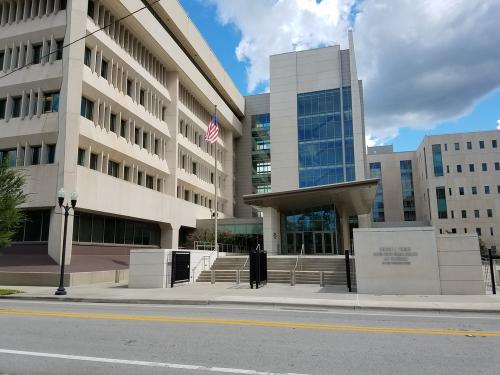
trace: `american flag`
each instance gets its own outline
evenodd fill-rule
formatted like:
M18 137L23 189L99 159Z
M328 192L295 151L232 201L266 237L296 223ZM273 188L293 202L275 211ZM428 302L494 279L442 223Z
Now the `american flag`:
M206 133L205 136L205 140L210 143L212 144L216 142L218 137L219 130L218 125L217 114L215 113L211 120Z

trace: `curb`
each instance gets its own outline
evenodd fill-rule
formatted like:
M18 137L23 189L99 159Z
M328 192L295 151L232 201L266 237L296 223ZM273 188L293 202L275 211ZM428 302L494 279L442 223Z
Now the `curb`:
M115 304L144 304L186 306L260 306L282 308L321 309L325 311L329 310L376 311L427 312L444 313L471 313L494 314L500 314L500 307L493 309L465 308L421 307L413 307L377 306L347 305L317 304L282 302L250 301L198 300L176 300L172 299L168 300L164 299L159 300L149 299L121 299L73 297L26 296L14 295L0 296L0 300L13 300L63 302Z

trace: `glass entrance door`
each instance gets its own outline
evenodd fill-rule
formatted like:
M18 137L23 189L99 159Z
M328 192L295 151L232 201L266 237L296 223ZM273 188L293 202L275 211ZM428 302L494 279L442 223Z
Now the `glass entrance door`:
M324 254L324 245L323 241L324 233L322 232L315 232L314 235L314 253L317 254Z

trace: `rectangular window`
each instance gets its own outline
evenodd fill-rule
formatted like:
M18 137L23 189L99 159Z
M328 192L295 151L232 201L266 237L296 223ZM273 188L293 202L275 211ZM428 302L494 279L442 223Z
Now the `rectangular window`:
M450 167L448 164L446 167L446 171L449 175L450 171Z
M101 65L101 73L100 71L101 77L102 77L106 79L108 78L108 62L103 59Z
M481 228L476 228L476 232L478 236L481 236Z
M497 185L497 193L500 194L500 185Z
M467 219L467 211L465 210L461 210L461 217L465 219L466 217Z
M11 167L16 166L17 158L17 150L15 149L11 149L9 150L0 150L0 162L4 162Z
M6 99L0 99L0 119L4 119L5 118L6 106Z
M85 46L84 55L84 64L89 67L91 66L91 60L92 52L90 48L86 47Z
M452 196L452 188L448 188L448 192L449 196Z
M158 155L159 149L159 140L157 139L155 139L154 144L154 154L157 155Z
M436 194L438 213L438 218L443 219L447 219L448 215L447 208L446 196L445 191L445 187L441 186L442 187L436 187Z
M441 145L439 144L435 144L433 145L432 146L433 162L434 168L434 175L437 176L443 176L443 166L441 149Z
M492 140L492 148L497 148L497 140Z
M132 87L132 81L129 79L127 79L126 86L126 94L131 97Z
M457 232L456 228L452 228L451 232L452 234L456 234Z
M93 153L91 153L90 158L90 169L97 170L98 162L98 155Z
M493 236L494 234L494 232L493 227L490 227L490 235Z
M400 160L400 171L402 191L403 202L404 220L407 221L415 221L416 219L415 203L414 194L413 178L412 171L412 165L411 160Z
M482 163L482 171L487 171L487 163Z
M121 119L123 120L121 120L120 129L120 136L124 138L126 137L126 120Z
M116 132L116 122L117 118L116 114L111 113L110 118L110 131L112 132Z
M448 149L447 144L444 144L444 150L447 151L448 151Z
M108 175L118 178L119 174L119 164L111 160L109 160L108 163Z
M81 104L81 116L86 118L89 120L93 121L94 102L84 97L82 97Z
M500 170L500 162L495 162L494 166L495 164L495 169L496 171Z
M146 176L146 187L150 189L153 189L154 187L154 180L153 176L147 175Z
M11 117L14 118L20 117L21 110L21 106L22 98L21 96L17 97L13 97L12 99L12 102Z
M42 44L36 44L38 45L33 45L32 48L33 53L32 54L32 64L38 64L41 62Z
M369 163L370 178L377 178L379 179L376 192L375 198L372 204L372 220L375 222L385 222L385 213L383 195L383 189L381 167L381 162Z
M148 144L148 136L149 134L147 132L143 132L143 148L146 148L147 150Z
M166 121L167 111L167 107L165 106L162 107L162 113L161 111L162 117L162 121Z
M88 2L87 15L92 18L93 18L94 14L94 0L89 0Z
M454 148L456 151L460 150L460 144L457 142L454 143Z
M192 162L192 173L195 175L197 175L197 164L196 162Z
M139 171L137 177L137 183L138 185L142 185L143 175L143 173Z
M480 217L480 213L479 210L475 209L477 210L474 210L474 216L475 218L479 218Z
M55 160L55 156L56 146L55 144L48 144L47 147L47 161L49 164L53 164Z
M470 172L474 172L474 164L469 164L469 170Z
M457 164L456 167L457 173L462 173L462 166L459 164Z
M134 131L134 140L135 144L139 145L140 147L140 130L139 128L135 128Z
M472 149L472 142L469 141L465 144L467 144L467 149L470 150Z
M486 194L490 194L490 187L488 186L484 186L484 193Z
M489 218L493 217L493 210L491 209L487 209L487 217Z
M58 112L59 102L59 91L55 92L49 93L44 93L43 106L43 113L45 113Z
M477 188L476 186L472 186L471 190L472 194L473 195L477 195Z
M0 51L0 71L3 70L3 66L5 57L5 53L2 49L2 51Z
M464 193L464 187L459 187L459 195L462 195L463 197Z
M124 180L129 181L130 171L130 167L126 166L124 166Z
M454 219L454 212L455 211L451 210L451 219Z
M143 105L144 107L145 97L145 92L142 88L140 91L139 99L140 105Z
M480 139L479 144L480 149L484 149L484 142L485 141L481 140Z
M56 56L56 60L62 60L63 54L63 50L64 44L63 40L59 40L57 41L56 42L56 53L55 51Z
M31 165L39 165L41 161L41 146L32 146L31 149Z
M81 166L84 166L85 162L85 158L86 150L80 148L79 147L78 152L77 164Z

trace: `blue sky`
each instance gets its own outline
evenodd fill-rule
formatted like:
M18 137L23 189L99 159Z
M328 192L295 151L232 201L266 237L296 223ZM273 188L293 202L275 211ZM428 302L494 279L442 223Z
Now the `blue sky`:
M436 134L471 131L490 130L497 128L496 122L500 117L500 91L488 86L488 90L479 91L476 99L469 97L469 102L464 102L463 111L454 115L453 111L457 111L456 102L454 109L450 109L446 115L438 116L429 116L425 118L445 119L436 121L423 125L408 127L401 123L397 124L398 131L397 136L382 136L375 130L373 134L375 138L382 138L384 143L393 143L396 151L415 150L425 134ZM248 79L250 64L249 60L238 61L235 50L244 36L233 21L222 25L217 15L217 9L213 2L194 0L179 0L225 68L242 94L248 95ZM263 91L268 84L262 81L252 93L258 93ZM367 126L370 127L370 117L369 108L367 108ZM384 120L381 125L377 123L377 129L382 130ZM426 108L418 108L426 114ZM385 79L382 74L380 80ZM366 78L360 75L361 80ZM450 95L448 92L442 95ZM360 54L358 49L356 54Z

